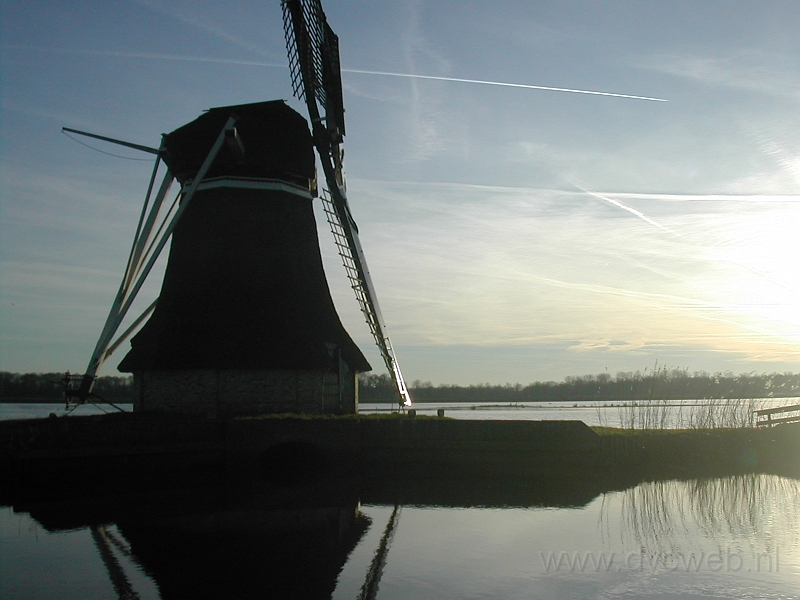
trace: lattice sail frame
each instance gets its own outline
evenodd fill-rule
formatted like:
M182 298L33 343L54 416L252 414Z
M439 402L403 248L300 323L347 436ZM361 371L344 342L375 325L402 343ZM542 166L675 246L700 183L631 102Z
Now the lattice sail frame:
M358 230L349 208L343 171L341 145L345 131L338 38L329 26L319 0L282 0L284 25L293 91L298 99L305 101L309 113L314 141L326 179L327 189L322 192L323 205L347 275L368 325L395 385L402 406L411 406L412 402L384 324L358 235Z
M315 99L323 109L328 130L338 132L336 142L340 144L345 133L343 100L338 37L329 26L319 0L299 0L294 2L283 0L283 17L292 86L295 97L309 103L306 81L311 84ZM300 6L304 27L296 28L293 14L289 7L292 3Z
M384 334L379 312L373 310L369 295L368 288L359 276L359 270L352 250L347 241L347 237L328 190L323 188L320 196L323 202L323 208L349 281L358 301L361 311L380 350L387 367L391 373L399 394L405 406L410 405L410 396L398 364L389 337Z

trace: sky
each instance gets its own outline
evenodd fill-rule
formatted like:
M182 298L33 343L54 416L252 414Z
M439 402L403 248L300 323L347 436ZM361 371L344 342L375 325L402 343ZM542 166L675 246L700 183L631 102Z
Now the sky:
M406 380L438 384L521 383L562 380L565 376L653 369L655 365L699 371L800 372L800 37L800 3L763 1L632 1L322 0L330 24L340 39L347 130L345 163L349 198L385 320ZM120 281L153 164L148 155L82 139L110 157L62 135L63 125L149 146L211 107L283 98L304 115L304 106L291 96L279 0L217 2L181 0L74 1L1 0L0 74L0 371L84 371ZM379 374L383 366L346 279L323 218L318 216L320 243L331 290L342 321ZM158 294L163 259L133 307L145 308ZM127 348L123 345L99 373L113 376ZM572 89L649 98L641 99L536 88Z

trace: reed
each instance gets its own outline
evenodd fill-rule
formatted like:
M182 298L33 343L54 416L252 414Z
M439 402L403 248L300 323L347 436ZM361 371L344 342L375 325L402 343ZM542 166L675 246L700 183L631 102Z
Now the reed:
M755 412L765 407L766 403L765 399L749 398L729 398L725 399L705 398L689 404L671 402L665 399L637 401L620 404L617 410L618 426L625 429L640 429L644 430L661 429L701 429L742 428L755 426ZM609 426L607 411L598 409L601 426Z
M649 376L646 369L637 382L637 388L645 399L619 403L617 410L618 426L624 429L657 430L664 429L709 429L755 427L756 423L755 411L766 407L766 400L759 398L702 398L692 403L670 400L671 384L674 374L681 371L665 366L659 367L657 360ZM607 411L598 406L598 415L601 426L609 426Z

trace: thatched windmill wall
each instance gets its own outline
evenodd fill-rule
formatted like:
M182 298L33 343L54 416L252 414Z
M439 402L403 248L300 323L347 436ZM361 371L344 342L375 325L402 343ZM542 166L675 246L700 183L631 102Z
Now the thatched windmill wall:
M165 161L182 185L193 178L230 115L237 115L236 129L242 144L223 147L175 229L159 302L148 322L131 341L132 348L118 369L133 373L136 389L135 410L173 411L224 416L273 412L350 413L357 409L357 373L371 368L341 324L332 301L322 265L312 204L312 192L315 188L315 163L312 142L305 119L281 101L215 108L165 137Z

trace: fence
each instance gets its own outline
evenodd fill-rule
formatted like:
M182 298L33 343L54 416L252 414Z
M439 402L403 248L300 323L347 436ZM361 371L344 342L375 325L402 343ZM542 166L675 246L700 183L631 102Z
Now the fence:
M755 411L756 417L756 425L760 427L765 426L770 427L782 423L800 422L800 404L796 404L789 406L759 410ZM775 415L784 415L777 417Z

